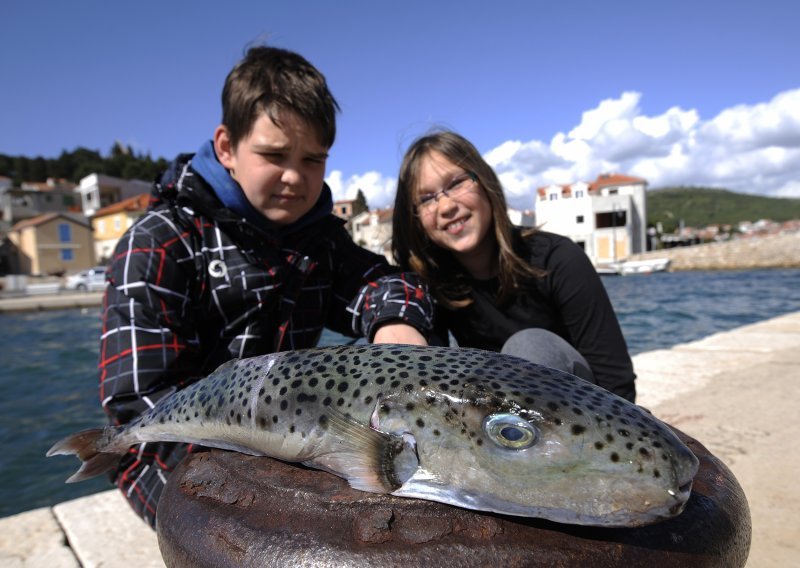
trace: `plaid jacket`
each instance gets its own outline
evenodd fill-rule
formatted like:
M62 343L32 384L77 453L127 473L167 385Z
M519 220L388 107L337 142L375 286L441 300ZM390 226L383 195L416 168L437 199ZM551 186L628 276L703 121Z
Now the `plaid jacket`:
M100 356L100 398L112 424L124 423L151 407L161 398L205 376L229 359L316 346L324 326L349 336L371 336L378 323L390 320L403 320L427 335L433 313L427 293L414 274L399 273L382 258L355 245L340 220L329 213L287 235L266 233L224 208L204 180L192 170L189 156L183 156L154 188L154 201L149 211L120 238L107 274ZM193 447L182 444L152 443L133 447L112 477L139 515L155 527L156 505L169 473Z

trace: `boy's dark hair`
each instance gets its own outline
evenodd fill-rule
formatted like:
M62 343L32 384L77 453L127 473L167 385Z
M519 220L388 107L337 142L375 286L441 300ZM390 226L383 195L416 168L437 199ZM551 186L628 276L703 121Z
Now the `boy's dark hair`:
M335 116L340 107L329 90L324 76L304 58L298 54L284 49L257 45L248 49L245 56L228 74L222 93L222 123L228 130L232 146L236 147L241 140L250 134L254 124L262 112L266 113L274 123L280 127L281 113L291 110L316 130L321 144L329 149L333 144L336 132Z

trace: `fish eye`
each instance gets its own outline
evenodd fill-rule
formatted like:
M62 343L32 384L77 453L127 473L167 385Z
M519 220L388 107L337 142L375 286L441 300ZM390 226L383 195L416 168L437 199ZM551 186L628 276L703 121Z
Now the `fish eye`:
M483 428L491 440L500 446L512 449L525 449L535 445L537 438L537 430L532 424L516 415L512 414L493 414L484 419Z

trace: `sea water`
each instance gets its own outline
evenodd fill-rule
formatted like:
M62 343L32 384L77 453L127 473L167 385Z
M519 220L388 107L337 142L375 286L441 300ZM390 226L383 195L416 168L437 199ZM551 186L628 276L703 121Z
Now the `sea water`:
M63 481L79 467L78 459L71 457L44 458L46 451L59 438L82 429L104 425L107 420L99 405L97 364L100 329L100 308L0 315L0 517L86 495L113 487L105 477L68 485ZM667 347L800 309L800 269L723 272L680 272L645 275L602 277L621 324L631 354ZM341 343L347 339L327 331L323 336L324 345Z

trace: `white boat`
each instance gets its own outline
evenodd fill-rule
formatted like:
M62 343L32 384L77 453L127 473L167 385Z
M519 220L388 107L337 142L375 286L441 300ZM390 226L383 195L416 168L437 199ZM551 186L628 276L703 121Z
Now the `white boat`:
M595 267L600 275L618 275L647 274L657 272L668 271L670 264L670 258L655 258L657 259L637 260L631 260L612 263Z

